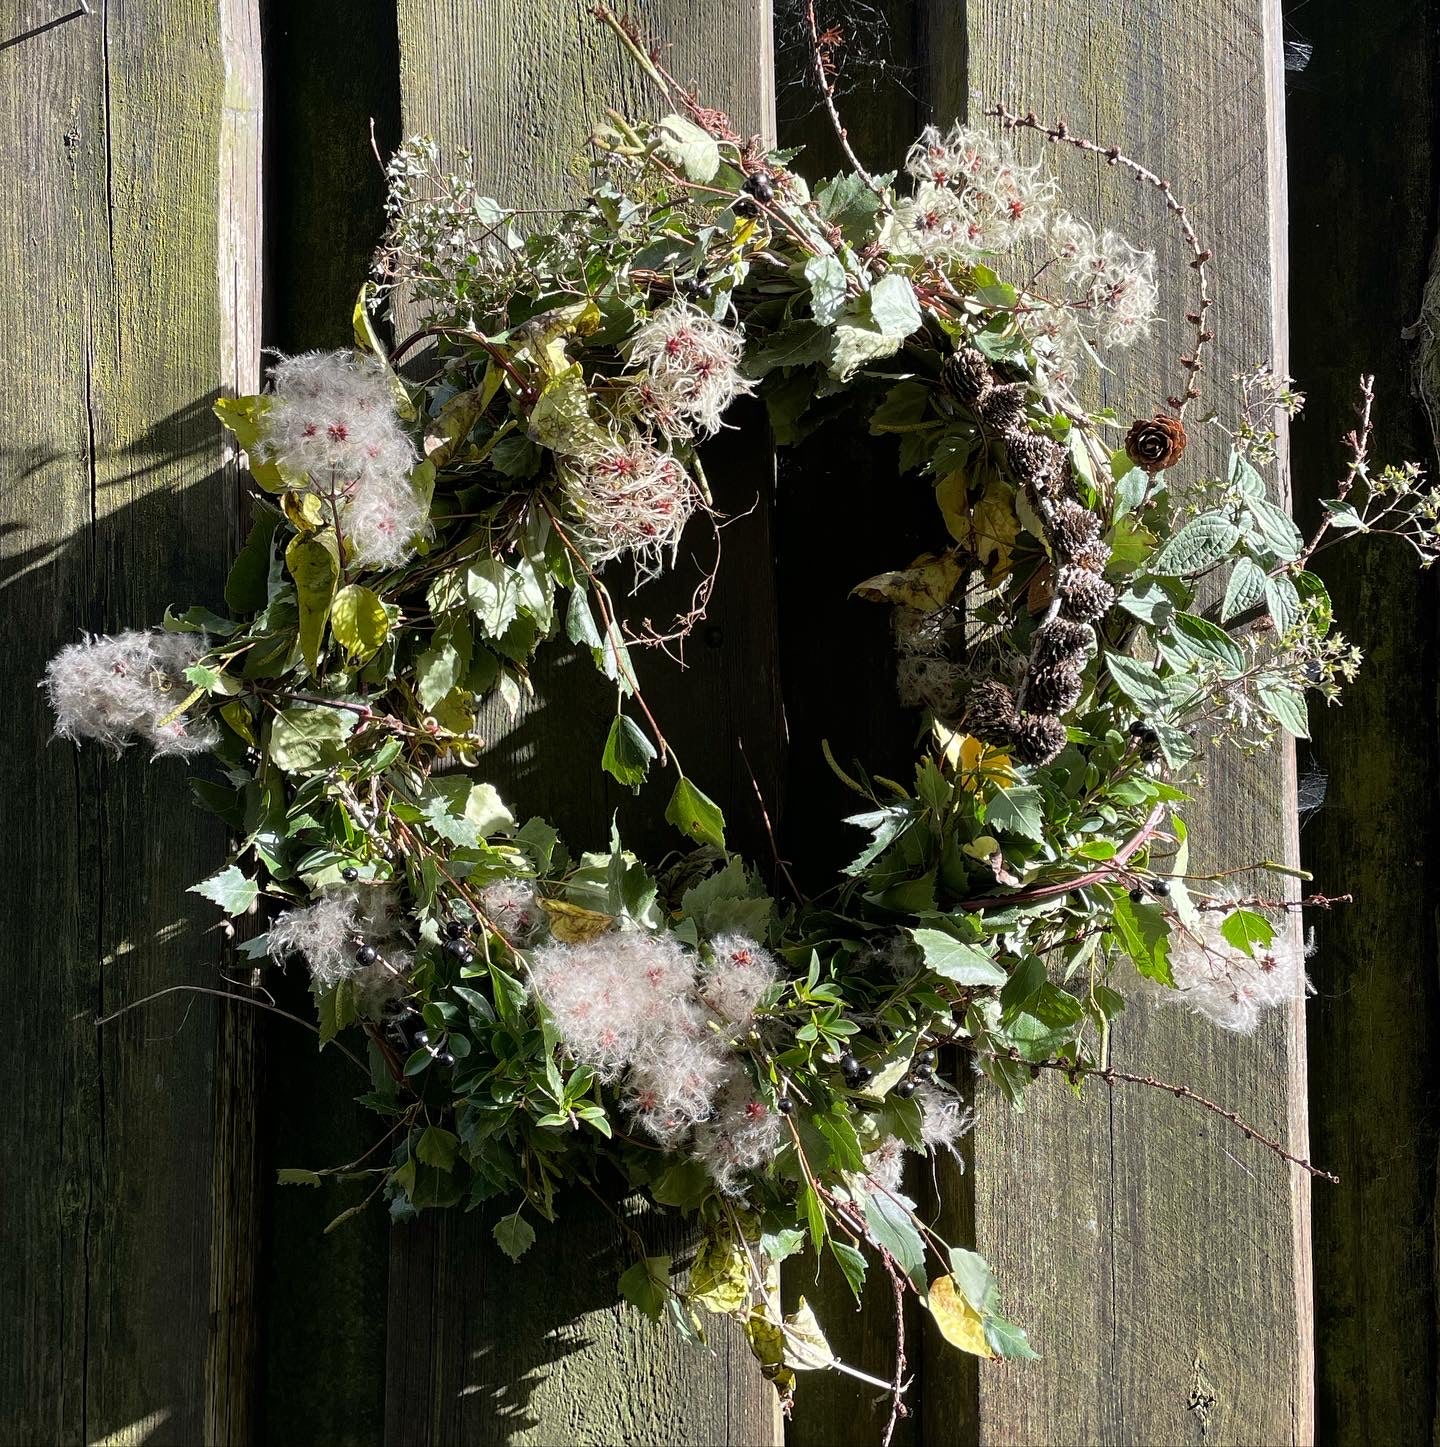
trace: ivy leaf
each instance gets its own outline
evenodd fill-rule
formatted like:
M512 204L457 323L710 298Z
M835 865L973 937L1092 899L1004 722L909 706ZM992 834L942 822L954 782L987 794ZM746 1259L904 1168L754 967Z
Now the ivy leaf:
M625 714L618 712L609 731L602 759L602 767L619 782L637 791L647 776L650 763L656 756L656 749L642 730Z
M987 955L977 947L963 943L943 931L932 929L916 929L911 931L912 937L924 954L926 967L945 978L966 986L1005 985L1007 978L1005 972Z
M496 1242L512 1261L517 1261L533 1244L536 1238L534 1228L517 1212L498 1221L493 1229L493 1235Z
M665 812L665 819L687 836L721 850L725 850L724 817L720 808L687 778L682 776L677 782Z
M299 639L302 656L312 677L317 676L325 629L340 572L338 545L333 530L327 528L311 534L297 534L286 548L286 566L295 583L299 612Z
M1223 513L1211 512L1199 516L1183 528L1158 551L1150 564L1150 570L1159 576L1188 576L1204 571L1228 555L1242 536L1239 526Z
M240 915L249 910L258 896L259 890L257 882L247 876L234 864L205 880L190 887L187 892L194 892L210 900L232 916Z
M351 659L359 664L365 662L377 652L388 636L390 625L389 615L379 597L369 588L356 584L351 584L339 590L331 604L330 619L332 634Z
M1044 837L1041 795L1038 786L1030 785L998 790L986 806L985 823L992 829L1021 836L1036 842L1043 842Z
M670 1256L662 1255L645 1258L628 1269L620 1276L618 1285L622 1297L651 1320L659 1322L667 1297Z
M848 297L847 278L844 266L833 253L822 253L807 260L804 267L804 276L810 287L811 312L816 322L827 328L837 319L844 307Z
M1234 947L1250 958L1254 958L1255 946L1266 950L1273 942L1276 933L1270 921L1256 912L1241 908L1225 917L1220 926L1221 935Z

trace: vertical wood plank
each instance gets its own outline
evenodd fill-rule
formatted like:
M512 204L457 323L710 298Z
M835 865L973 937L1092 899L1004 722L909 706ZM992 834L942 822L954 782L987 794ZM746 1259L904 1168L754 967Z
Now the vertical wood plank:
M976 1240L1007 1283L1007 1307L1031 1328L1042 1362L981 1371L975 1430L980 1442L1308 1442L1313 1425L1307 1180L1251 1143L1167 1096L1132 1087L1075 1104L1060 1082L1040 1082L1025 1115L1010 1115L990 1100L974 1142ZM1277 0L1226 0L1207 6L1116 0L1081 7L1028 0L971 0L963 17L937 4L930 13L938 67L933 98L939 114L964 108L967 92L1068 121L1126 149L1174 181L1215 253L1219 301L1208 384L1217 401L1231 374L1266 359L1285 367L1285 198ZM1227 1036L1178 1013L1136 1003L1119 1022L1114 1043L1117 1062L1187 1083L1236 1107L1302 1154L1306 1143L1305 1051L1301 1008L1272 1016L1251 1040ZM1203 807L1190 809L1199 869L1260 858L1296 859L1292 750L1278 745L1262 758L1212 766ZM1185 296L1184 257L1148 195L1123 176L1056 155L1074 189L1093 184L1101 218L1157 247L1172 296ZM1118 367L1106 393L1127 412L1148 409L1173 387L1176 328L1162 328L1150 346ZM926 1380L926 1430L942 1436L954 1404L933 1371ZM1187 461L1192 476L1213 476L1224 459L1203 432Z
M199 997L171 996L95 1030L94 1017L173 984L217 984L213 912L180 891L224 855L222 831L192 809L183 767L48 743L50 720L35 684L50 653L82 631L146 625L174 598L217 604L235 525L236 473L208 408L217 388L253 384L258 298L258 49L252 0L107 0L90 16L42 29L57 7L31 0L6 10L0 55L0 148L12 200L0 213L6 384L0 391L0 486L3 490L4 685L11 702L11 745L0 768L7 826L0 840L12 1101L0 1126L0 1150L13 1169L0 1202L0 1390L6 1439L33 1443L109 1440L188 1444L244 1433L250 1349L245 1307L253 1263L247 1195L248 1118L232 1087L244 1090L250 1026Z
M1435 730L1437 579L1415 570L1401 548L1377 539L1330 554L1323 564L1338 616L1367 657L1340 710L1316 710L1313 747L1300 757L1326 776L1326 802L1304 826L1301 855L1322 893L1353 892L1354 904L1315 919L1318 950L1310 965L1317 992L1309 1011L1314 1151L1343 1177L1339 1189L1317 1184L1314 1201L1319 1434L1329 1444L1431 1441L1436 1412L1435 1093L1440 996L1436 979L1436 794L1440 779ZM1309 67L1292 81L1288 103L1290 141L1293 368L1309 402L1293 436L1297 495L1309 505L1333 493L1340 436L1351 428L1359 374L1376 374L1376 458L1413 458L1434 467L1434 443L1421 408L1406 401L1416 360L1420 395L1433 410L1439 397L1440 280L1426 269L1436 213L1436 6L1428 0L1394 4L1360 17L1342 0L1293 7L1298 36L1313 47ZM1416 358L1396 344L1419 315Z
M617 1227L588 1202L571 1197L518 1268L497 1252L482 1213L420 1221L393 1233L385 1438L390 1445L488 1443L766 1444L777 1437L774 1398L730 1324L713 1334L714 1353L699 1353L615 1303L615 1280L631 1258ZM406 131L432 133L446 151L469 145L484 190L512 204L546 205L576 193L584 168L583 141L609 105L651 114L656 101L581 0L544 0L524 6L460 0L400 0L401 98ZM659 655L638 662L647 696L690 773L725 808L735 844L763 850L763 831L739 740L773 809L781 756L769 507L773 468L762 413L753 408L706 455L718 507L738 517L760 499L755 511L727 528L715 607L702 634L690 641L683 680ZM664 783L633 800L604 781L597 767L609 718L610 696L585 661L553 652L536 670L537 700L486 759L486 768L516 809L550 816L574 849L599 846L618 807L623 835L643 850L675 843L663 822ZM727 108L741 131L770 133L773 123L768 0L648 0L628 8L648 36L671 43L666 64L709 103ZM692 585L678 580L640 593L632 616L666 620ZM682 1253L686 1242L651 1222L658 1249ZM708 561L711 546L696 527L683 550Z
M274 1185L277 1168L335 1166L362 1156L380 1133L374 1113L356 1103L358 1076L332 1051L319 1052L314 1036L283 1020L266 1017L262 1137L267 1244L260 1307L264 1327L263 1392L257 1437L260 1441L369 1447L382 1436L384 1411L385 1309L389 1224L383 1208L367 1210L327 1235L327 1225L369 1189L354 1182L297 1188ZM371 125L383 153L399 139L397 24L393 0L286 0L267 5L265 42L267 120L266 345L286 353L351 345L351 312L384 225L384 177L371 145ZM302 970L266 975L278 1002L305 1020L314 1006Z

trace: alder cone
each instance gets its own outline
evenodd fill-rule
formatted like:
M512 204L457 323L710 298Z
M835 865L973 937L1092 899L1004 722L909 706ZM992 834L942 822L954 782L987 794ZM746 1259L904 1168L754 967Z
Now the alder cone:
M974 405L991 389L993 379L989 363L982 353L973 348L964 348L949 356L942 366L941 375L942 386L957 400L968 405Z
M1131 462L1148 473L1154 473L1173 467L1183 456L1187 443L1187 436L1183 424L1178 417L1158 414L1149 420L1136 420L1126 434L1125 451Z

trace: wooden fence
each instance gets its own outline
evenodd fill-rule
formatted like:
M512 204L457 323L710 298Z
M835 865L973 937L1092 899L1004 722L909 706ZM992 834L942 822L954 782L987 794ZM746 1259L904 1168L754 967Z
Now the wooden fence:
M96 1029L95 1018L176 983L223 988L224 949L178 892L221 856L224 840L189 807L182 770L53 745L34 682L58 641L153 620L170 599L215 603L242 513L235 465L209 413L216 392L254 387L260 341L287 349L339 344L380 223L380 179L370 149L417 130L472 149L490 191L522 205L571 193L578 144L606 104L647 105L638 78L574 0L91 0L17 0L0 23L0 251L10 279L0 298L3 667L16 747L0 756L0 868L11 1096L0 1116L0 1441L7 1443L739 1443L781 1440L771 1395L733 1334L702 1355L611 1303L623 1250L609 1221L575 1201L518 1268L499 1255L480 1216L451 1215L392 1230L377 1212L325 1236L340 1191L273 1188L275 1167L346 1160L369 1140L347 1086L301 1032L193 993L171 994ZM1324 1051L1309 1082L1319 1152L1347 1181L1314 1211L1320 1280L1312 1284L1309 1184L1221 1125L1164 1095L1038 1087L1024 1116L986 1110L967 1175L943 1181L956 1230L991 1257L1043 1360L979 1371L920 1334L908 1443L1299 1443L1314 1440L1315 1353L1327 1441L1423 1441L1434 1417L1432 971L1433 648L1413 619L1434 617L1434 595L1388 557L1334 581L1379 665L1313 748L1330 766L1334 803L1306 837L1306 859L1336 891L1358 880L1362 904L1323 933L1314 1024ZM1296 16L1319 40L1311 87L1294 90L1295 257L1287 253L1285 91L1278 0L879 0L835 7L858 47L883 22L887 80L848 101L854 145L883 170L921 126L997 97L1118 141L1176 182L1217 259L1217 378L1287 352L1287 283L1304 285L1290 313L1319 414L1296 448L1322 479L1350 373L1375 365L1398 398L1406 379L1396 332L1418 314L1431 207L1429 4L1399 3L1358 44L1343 0L1311 0ZM709 469L721 506L761 503L729 531L714 608L683 684L657 667L646 688L680 749L750 847L763 841L750 770L780 821L841 811L817 741L876 759L906 748L908 724L854 666L884 648L882 623L845 599L850 584L910 545L913 520L869 438L825 439L777 462L758 411L717 444ZM640 26L671 43L670 68L745 128L808 144L810 171L836 163L834 142L796 100L799 59L773 43L770 0L634 0ZM1304 1022L1298 1010L1239 1040L1172 1013L1133 1012L1116 1037L1126 1066L1185 1080L1303 1149L1308 1103ZM665 841L660 820L559 758L577 719L602 706L591 679L551 661L532 708L491 756L499 785L579 841L600 838L613 808L640 847ZM1293 757L1282 750L1212 775L1211 854L1297 859ZM806 1382L785 1439L797 1447L873 1442L880 1422L866 1393L833 1376ZM835 1301L833 1341L857 1364L885 1372L886 1302L855 1315ZM1084 183L1129 231L1148 198L1102 164ZM1172 279L1184 263L1157 213L1150 234ZM1421 448L1417 419L1401 416L1390 436ZM1126 372L1108 383L1125 411Z

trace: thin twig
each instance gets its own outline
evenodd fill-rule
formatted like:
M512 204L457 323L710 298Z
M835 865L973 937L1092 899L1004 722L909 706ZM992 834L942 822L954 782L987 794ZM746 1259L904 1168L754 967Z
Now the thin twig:
M1350 453L1350 458L1345 475L1338 484L1338 497L1342 502L1347 499L1357 480L1364 475L1368 466L1373 427L1372 412L1374 393L1374 376L1366 374L1360 378L1360 400L1355 409L1360 425L1346 435L1344 442ZM1293 570L1303 570L1329 528L1333 514L1327 509L1314 534L1293 563Z
M133 1010L173 993L197 993L231 1001L275 1014L303 1027L318 1036L321 1032L316 1025L275 1005L255 998L217 989L192 985L177 985L164 988L125 1005L105 1016L95 1018L94 1023L97 1028L108 1024ZM326 1041L348 1059L368 1078L370 1070L356 1056L337 1040Z
M1209 328L1207 314L1215 299L1210 293L1207 265L1214 253L1201 243L1191 223L1186 207L1176 199L1170 182L1112 145L1107 146L1074 134L1063 120L1047 127L1031 111L1022 116L997 103L986 111L1008 130L1023 128L1033 130L1055 144L1067 144L1081 151L1103 157L1109 164L1124 167L1139 181L1152 186L1160 192L1168 209L1178 222L1182 234L1192 253L1191 267L1197 274L1197 306L1185 316L1194 328L1195 342L1193 352L1180 356L1180 364L1188 374L1184 390L1165 399L1182 418L1189 403L1199 396L1197 378L1203 367L1203 351L1215 336Z
M1281 1158L1310 1174L1334 1184L1340 1184L1339 1176L1314 1165L1308 1160L1292 1153L1278 1141L1266 1135L1236 1112L1225 1107L1185 1085L1142 1074L1123 1071L1110 1066L1094 1066L1063 1059L1025 1061L1016 1049L1003 1054L971 1050L978 1057L1026 1065L1032 1068L1059 1071L1072 1080L1079 1077L1100 1079L1113 1088L1116 1083L1140 1084L1189 1101L1229 1122L1248 1138L1262 1145Z
M883 199L884 191L860 161L851 145L836 104L833 77L833 63L828 57L836 42L835 32L827 31L823 37L818 27L815 0L804 0L804 14L809 33L817 83L833 129L842 150L856 172L874 194Z
M891 1279L896 1337L894 1375L888 1387L891 1405L889 1417L881 1439L881 1447L890 1447L898 1422L910 1414L903 1398L908 1385L905 1375L907 1365L904 1311L905 1282L890 1252L881 1246L880 1253L882 1262Z
M776 869L783 878L797 901L802 905L807 902L806 896L800 891L785 861L780 854L774 828L757 777L744 748L743 739L737 739L739 752L747 770L760 810Z

